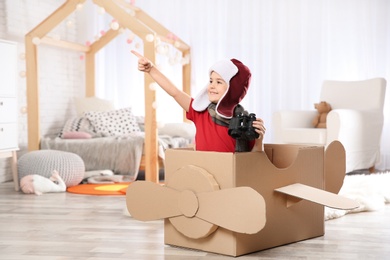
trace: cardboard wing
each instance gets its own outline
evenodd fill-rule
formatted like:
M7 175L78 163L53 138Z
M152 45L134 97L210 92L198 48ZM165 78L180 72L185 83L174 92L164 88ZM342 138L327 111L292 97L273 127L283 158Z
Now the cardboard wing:
M346 198L336 194L315 188L299 183L289 185L274 190L296 198L304 199L315 203L334 208L347 210L356 208L360 205L356 201ZM287 207L291 206L291 205L295 204L296 200L288 196L287 201Z
M318 204L338 209L349 210L359 207L359 203L353 200L344 197L336 194L340 191L343 184L345 169L345 151L343 146L339 141L335 141L329 144L325 152L324 163L324 173L325 185L324 190L316 188L299 183L289 185L275 189L275 191L288 195L286 202L288 207L294 204L301 199L307 200Z

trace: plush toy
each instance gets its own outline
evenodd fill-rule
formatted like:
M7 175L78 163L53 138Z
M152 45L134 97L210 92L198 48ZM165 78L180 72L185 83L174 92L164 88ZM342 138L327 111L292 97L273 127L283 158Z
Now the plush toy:
M29 194L35 193L37 195L42 195L43 193L54 192L62 192L66 191L66 185L65 183L56 170L54 170L51 177L47 178L37 174L29 175L24 176L20 181L20 187L23 192Z
M319 128L326 128L326 122L327 114L331 111L331 107L330 104L324 101L319 102L321 103L315 103L314 106L315 108L318 112L317 116L313 119L312 123L314 127Z

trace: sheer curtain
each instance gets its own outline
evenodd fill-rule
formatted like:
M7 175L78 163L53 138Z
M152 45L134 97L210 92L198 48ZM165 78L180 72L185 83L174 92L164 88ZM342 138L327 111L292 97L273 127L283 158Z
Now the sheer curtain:
M171 0L160 1L150 0L138 0L135 4L177 35L191 46L192 82L192 95L195 96L208 82L207 70L215 61L226 58L237 58L249 66L253 74L250 89L242 104L248 111L253 112L264 119L268 128L265 142L272 142L272 127L271 122L273 112L282 109L313 109L313 103L318 102L322 82L327 79L338 80L360 80L375 77L383 77L390 81L390 0L320 0L316 1L302 0L247 0L243 1L229 0L199 0L195 1ZM99 58L103 65L99 65L99 89L98 94L113 99L120 106L131 105L138 114L143 113L143 102L142 73L135 73L137 59L130 54L130 49L135 48L142 52L142 46L137 45L137 38L131 44L125 43L129 36L126 31L122 38L103 50ZM390 169L390 89L386 93L385 114L385 125L383 131L381 146L382 159L378 169ZM158 118L162 121L176 121L181 119L181 112L170 98L158 93ZM161 66L171 79L180 86L181 80L177 69L162 59ZM103 23L95 23L95 26L108 26Z

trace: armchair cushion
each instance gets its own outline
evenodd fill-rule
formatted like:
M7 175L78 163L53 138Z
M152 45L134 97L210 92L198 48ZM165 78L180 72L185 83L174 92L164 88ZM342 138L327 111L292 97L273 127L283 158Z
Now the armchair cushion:
M301 110L303 111L281 111L275 112L273 116L274 132L274 142L277 143L308 144L325 145L327 138L327 133L326 129L320 128L314 128L312 125L312 120L316 115L318 111L307 111Z

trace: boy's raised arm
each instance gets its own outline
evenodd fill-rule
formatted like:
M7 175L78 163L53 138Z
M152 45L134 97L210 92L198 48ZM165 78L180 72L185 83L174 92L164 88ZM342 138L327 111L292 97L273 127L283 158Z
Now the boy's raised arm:
M130 51L138 57L138 69L149 74L156 82L162 89L175 99L175 100L184 110L188 112L191 100L191 96L179 89L163 74L145 57L139 53L133 50Z

